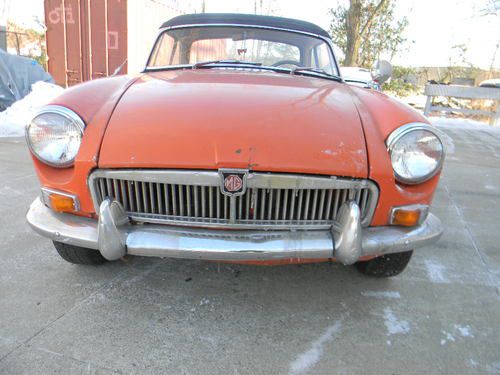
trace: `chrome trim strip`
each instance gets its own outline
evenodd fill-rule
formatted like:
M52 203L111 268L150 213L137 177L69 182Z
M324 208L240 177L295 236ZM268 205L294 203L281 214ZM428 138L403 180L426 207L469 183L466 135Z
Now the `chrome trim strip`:
M252 172L247 174L246 180L247 190L256 189L296 189L301 197L304 190L315 189L357 189L366 188L371 191L370 197L362 223L363 226L368 226L371 222L378 202L379 192L377 185L370 180L341 178L334 176L324 176L296 175L273 173ZM99 212L99 205L101 201L96 186L97 178L111 178L131 181L218 187L219 190L221 178L218 171L180 170L157 170L125 169L114 170L104 169L99 169L92 172L89 177L88 184L96 212ZM263 228L267 224L261 224L251 220L247 223L243 224L241 219L236 223L198 218L190 219L175 218L179 215L169 216L164 216L164 221L152 214L129 212L128 214L133 220L155 223L162 223L184 226L197 226L209 228L220 227L231 227L243 229L254 228ZM277 226L283 229L300 229L304 227L304 221L300 220L299 224L294 225L290 223ZM308 229L327 229L333 224L326 220L323 224L317 223L313 226L308 226ZM255 196L254 206L256 210L259 197ZM269 229L274 229L274 224L269 224ZM297 218L301 218L299 212ZM257 190L252 190L257 194Z
M363 256L374 256L416 249L433 243L439 239L443 230L440 220L431 213L421 225L414 227L398 227L392 226L360 228L356 208L348 201L343 208L343 221L339 229L320 231L253 231L185 229L154 225L134 225L127 223L119 204L108 199L103 202L99 221L70 214L57 213L46 207L38 197L31 205L27 215L27 221L36 232L52 240L101 251L107 259L114 260L126 254L135 255L210 260L267 260L301 258L306 259L317 259L334 258L346 264L350 264Z

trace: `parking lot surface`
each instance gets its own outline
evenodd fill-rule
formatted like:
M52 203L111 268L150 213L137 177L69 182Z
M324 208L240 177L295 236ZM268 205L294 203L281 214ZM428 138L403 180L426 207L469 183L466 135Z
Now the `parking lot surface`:
M97 267L74 266L59 257L49 241L33 233L27 226L23 215L40 190L24 140L0 138L0 374L167 374L494 374L500 374L500 130L448 126L442 129L448 136L448 155L444 173L431 210L444 221L445 233L436 245L416 251L407 270L395 278L381 280L365 277L352 268L334 264L322 264L261 267L167 259L131 258Z

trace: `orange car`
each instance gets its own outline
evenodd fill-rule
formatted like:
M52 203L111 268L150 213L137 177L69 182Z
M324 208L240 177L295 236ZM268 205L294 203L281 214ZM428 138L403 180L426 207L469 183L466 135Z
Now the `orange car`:
M52 240L62 258L76 264L97 264L130 255L197 259L260 264L278 264L336 260L346 265L355 264L362 273L377 276L395 276L407 266L414 249L433 243L442 233L441 223L429 210L444 159L443 145L436 131L421 114L379 92L349 85L341 78L328 33L314 24L285 18L230 14L197 14L179 16L163 24L144 71L136 77L118 76L88 82L71 88L39 112L25 130L42 189L41 196L33 202L26 217L33 229Z

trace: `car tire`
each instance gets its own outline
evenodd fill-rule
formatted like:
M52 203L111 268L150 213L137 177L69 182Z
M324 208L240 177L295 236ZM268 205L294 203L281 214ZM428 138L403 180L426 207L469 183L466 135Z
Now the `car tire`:
M400 274L407 266L413 254L413 250L404 252L387 254L367 261L360 261L354 264L357 270L363 274L374 277L391 277Z
M70 263L82 265L98 265L103 263L107 261L101 254L99 251L95 250L67 244L59 242L54 241L53 243L59 255L65 260Z

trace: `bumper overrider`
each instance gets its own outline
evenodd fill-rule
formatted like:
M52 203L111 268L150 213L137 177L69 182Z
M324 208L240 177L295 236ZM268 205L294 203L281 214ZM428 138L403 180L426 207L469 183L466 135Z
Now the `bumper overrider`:
M339 211L338 225L332 226L331 230L282 231L219 230L198 228L185 228L163 225L146 224L142 225L132 224L120 203L107 198L99 206L99 221L92 219L54 211L44 205L39 197L31 205L27 215L27 219L31 227L40 234L55 241L97 250L108 260L116 260L126 255L180 258L225 261L266 261L284 259L318 259L333 258L346 265L354 263L362 257L380 255L416 249L430 244L438 240L443 230L440 220L431 213L419 226L409 227L388 226L362 228L360 209L354 201L346 201Z

